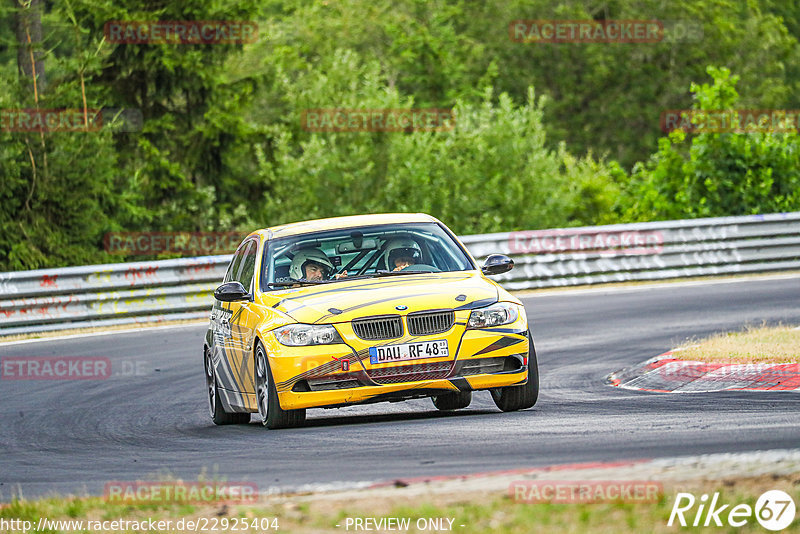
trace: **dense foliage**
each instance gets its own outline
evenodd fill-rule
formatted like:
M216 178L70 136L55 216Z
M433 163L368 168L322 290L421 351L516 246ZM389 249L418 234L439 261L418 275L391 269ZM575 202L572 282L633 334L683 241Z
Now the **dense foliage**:
M111 231L239 231L310 218L370 212L421 211L436 215L460 234L634 221L800 210L800 138L797 133L662 133L658 116L666 109L800 108L800 8L775 0L675 0L553 1L535 0L238 0L114 0L0 0L0 110L128 108L142 114L141 131L16 132L0 126L0 271L133 259L104 253L102 236ZM509 22L519 19L640 19L684 23L701 32L683 38L673 33L656 43L519 43L509 37ZM252 44L114 44L103 37L106 21L256 20L259 39ZM456 119L452 131L324 132L303 128L303 112L315 108L392 109L453 108ZM37 87L20 69L18 20L41 1L42 41L32 45L47 75Z
M682 130L677 130L667 138L660 139L658 151L644 164L637 164L633 171L629 194L621 197L620 205L627 219L636 220L673 219L792 211L800 209L800 135L796 133L700 133L688 139ZM735 88L737 78L726 69L709 68L709 74L715 79L713 84L692 85L692 90L696 97L695 110L739 110L739 96Z

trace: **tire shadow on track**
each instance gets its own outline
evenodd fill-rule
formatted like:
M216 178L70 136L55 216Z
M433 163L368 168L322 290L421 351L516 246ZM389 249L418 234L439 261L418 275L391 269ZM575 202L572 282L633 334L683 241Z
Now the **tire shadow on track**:
M484 410L480 409L472 410L467 409L450 412L431 411L427 412L410 412L381 414L323 415L316 417L310 417L301 428L307 428L337 426L348 426L365 424L388 423L423 420L462 418L491 414L498 415L498 410ZM261 427L260 423L256 422L255 426Z
M491 415L500 416L505 415L497 410L487 409L465 409L451 412L441 412L437 411L372 414L320 415L315 417L313 412L303 425L288 429L282 429L277 432L285 432L294 430L330 427L344 427L382 423L397 423L419 421L426 421L438 419L462 419L471 417ZM263 431L261 423L254 416L248 425L234 425L234 428ZM213 429L218 427L211 425L206 427L195 429L201 431L205 428Z

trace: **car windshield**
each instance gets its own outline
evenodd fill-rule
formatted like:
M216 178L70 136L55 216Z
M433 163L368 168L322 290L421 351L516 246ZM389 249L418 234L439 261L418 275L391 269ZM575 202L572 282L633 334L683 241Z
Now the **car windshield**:
M407 274L472 270L475 266L461 247L444 228L435 223L411 223L371 226L318 232L271 240L264 252L262 279L262 291L273 290L305 283L329 283L359 277L390 276Z

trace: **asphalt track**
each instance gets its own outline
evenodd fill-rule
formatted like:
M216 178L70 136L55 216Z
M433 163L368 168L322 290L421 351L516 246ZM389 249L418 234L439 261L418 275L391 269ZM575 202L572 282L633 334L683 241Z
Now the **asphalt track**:
M112 359L113 376L103 381L0 381L0 501L20 492L27 498L55 493L102 494L106 481L154 480L167 475L195 481L200 474L257 483L261 491L311 485L339 486L341 482L380 481L402 478L468 473L558 464L800 447L800 392L734 392L674 395L618 390L603 383L608 373L664 352L687 338L764 322L800 324L800 278L792 278L564 292L524 298L536 342L542 379L540 400L532 410L505 414L496 409L487 392L476 393L470 408L454 413L438 413L428 399L331 410L311 410L305 428L268 432L259 423L215 428L207 413L201 355L204 326L195 326L0 346L0 356L98 356Z

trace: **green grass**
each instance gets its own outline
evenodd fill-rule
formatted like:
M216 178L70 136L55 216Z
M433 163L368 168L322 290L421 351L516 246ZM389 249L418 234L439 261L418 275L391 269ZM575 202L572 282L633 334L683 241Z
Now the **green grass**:
M749 326L740 332L723 333L714 335L699 341L690 341L682 345L679 350L673 353L673 357L685 360L711 362L719 362L735 364L754 363L788 363L800 361L800 329L796 326L779 325L772 327L764 325L758 327Z
M171 519L207 517L279 517L280 532L316 533L321 532L345 532L345 522L348 517L409 518L411 527L407 532L417 532L416 523L419 518L453 518L453 532L461 534L483 534L489 532L524 534L536 532L590 533L708 531L710 527L692 527L666 526L678 491L692 492L697 498L702 493L720 492L720 503L754 505L759 495L769 489L783 489L800 505L800 476L738 481L683 483L667 489L657 502L639 503L618 501L586 504L517 503L506 495L496 494L461 496L454 492L424 497L406 498L399 490L396 497L363 493L341 502L322 499L291 498L264 504L227 506L223 505L158 505L136 506L106 503L102 498L52 498L32 501L16 500L0 509L0 518L29 520L35 523L43 516L52 519ZM713 531L744 533L765 531L752 517L744 527L713 527ZM782 532L800 532L800 512L794 523ZM696 506L686 516L691 523ZM720 518L726 519L727 510Z

